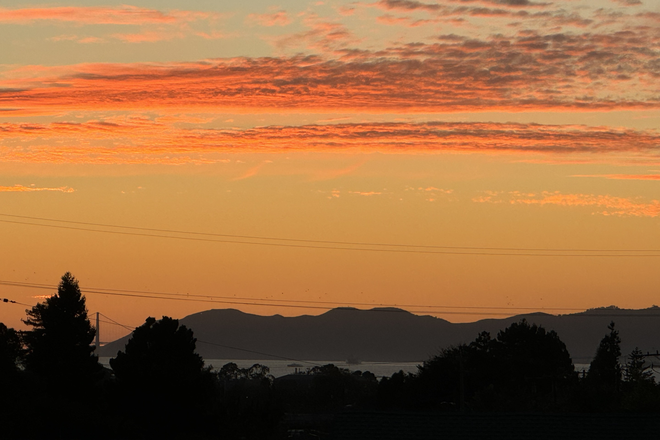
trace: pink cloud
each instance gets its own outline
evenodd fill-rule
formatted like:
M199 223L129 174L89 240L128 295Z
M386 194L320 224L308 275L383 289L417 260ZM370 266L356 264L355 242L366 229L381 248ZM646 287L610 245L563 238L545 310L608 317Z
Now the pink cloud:
M40 192L45 191L52 192L50 191L58 192L71 193L75 191L73 188L65 186L63 187L58 187L52 188L46 187L24 186L19 184L12 186L0 186L0 192Z
M157 10L141 8L133 6L125 6L117 8L97 7L64 7L12 9L0 8L0 22L19 23L26 23L43 20L55 21L74 22L86 24L123 24L142 25L148 23L173 23L177 21L177 17L162 12Z
M575 175L572 177L594 177L610 179L617 180L648 180L653 181L660 180L660 174L648 174L644 175L634 174L606 174L604 175Z
M416 27L428 24L438 23L441 19L415 19L411 17L397 17L390 14L386 14L381 16L377 17L377 21L384 24L393 25L401 25L409 27Z
M290 24L291 20L288 16L287 11L278 11L278 12L267 14L252 14L248 15L247 22L254 22L266 27L279 26L286 26Z
M16 9L0 8L0 22L19 24L32 23L36 21L51 21L74 22L82 24L108 24L131 25L160 24L171 24L202 20L211 20L221 18L222 14L211 12L196 11L174 10L167 12L133 6L109 7L72 7L28 8Z
M660 36L649 29L633 29L623 32L592 34L557 33L546 36L527 30L513 37L497 36L484 39L470 39L454 35L439 35L436 42L396 45L380 51L357 51L348 48L355 37L343 25L310 19L310 31L279 38L276 42L281 47L311 47L332 57L298 56L275 58L244 58L209 60L192 63L136 64L90 64L62 67L31 66L27 69L6 72L0 82L0 108L12 109L12 115L106 109L119 110L152 110L178 108L187 111L209 111L247 109L262 111L290 111L300 112L334 110L357 112L407 111L412 112L597 110L660 108L660 49ZM129 41L153 41L174 36L176 32L144 31L118 36Z
M184 34L176 32L156 31L142 31L144 32L125 34L113 34L112 37L123 41L129 43L136 43L153 42L166 41L171 40L175 38L182 38Z
M503 203L544 206L551 205L569 207L594 207L602 210L595 213L607 216L634 217L660 217L660 201L654 200L643 202L635 199L605 195L583 194L567 194L557 191L553 192L545 191L538 195L514 191L506 194L498 193L491 193L482 197L473 199L473 201L483 203Z
M270 40L280 50L290 50L294 48L303 48L324 54L336 55L340 50L347 49L350 44L357 44L359 40L344 24L337 22L325 20L314 14L304 14L303 24L310 30L276 37Z
M370 191L365 192L357 191L349 191L350 194L354 194L362 196L368 196L381 195L384 193L380 192Z
M197 32L194 34L205 39L210 40L221 39L228 38L236 36L235 34L230 34L222 32L217 31L214 31L210 32Z
M377 123L258 127L250 129L216 129L196 128L195 124L205 124L209 120L201 118L171 117L164 115L154 120L138 117L125 117L80 123L22 124L0 123L0 161L96 163L118 161L158 163L159 158L167 158L167 162L182 157L211 164L219 159L213 155L239 152L291 152L296 151L410 153L468 153L510 155L517 161L522 154L532 160L558 158L581 163L600 162L618 163L636 160L639 165L659 162L660 134L654 131L641 131L600 127L523 124L430 122L426 123ZM183 129L181 122L191 126Z

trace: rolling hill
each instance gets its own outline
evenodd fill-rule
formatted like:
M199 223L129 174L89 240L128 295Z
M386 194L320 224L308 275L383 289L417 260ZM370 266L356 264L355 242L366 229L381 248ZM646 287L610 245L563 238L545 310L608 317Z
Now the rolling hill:
M607 332L607 325L614 320L622 340L622 352L625 356L636 346L645 351L655 351L660 348L660 308L655 306L649 309L629 310L612 307L588 310L584 312L557 316L543 313L524 314L500 319L487 319L469 323L452 323L436 317L416 315L400 309L380 308L361 310L350 308L336 308L318 316L305 315L294 317L252 315L233 309L214 309L190 315L180 320L181 324L191 328L198 340L197 350L205 359L268 359L270 354L286 358L322 361L345 360L352 355L364 361L383 362L424 361L444 347L474 340L481 331L489 331L494 338L498 331L521 319L540 325L549 330L554 330L565 343L575 363L588 363L595 352L600 340ZM113 356L125 347L128 336L101 347L98 354L102 356Z

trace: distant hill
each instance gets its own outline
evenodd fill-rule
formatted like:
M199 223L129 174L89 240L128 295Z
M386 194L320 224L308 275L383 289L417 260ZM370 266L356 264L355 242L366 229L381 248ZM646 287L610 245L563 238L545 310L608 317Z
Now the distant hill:
M474 340L481 331L489 331L494 338L498 331L524 318L549 330L555 330L566 345L575 363L589 363L601 339L608 332L607 327L610 321L614 321L622 339L622 354L627 355L636 345L645 352L660 349L660 307L638 310L629 310L609 307L589 310L581 313L557 316L541 313L524 314L502 319L488 319L470 323L452 323L436 317L415 315L402 309L384 308L361 310L350 308L336 308L318 316L307 315L294 317L252 315L233 309L214 309L187 316L179 321L193 330L198 340L197 350L205 359L269 359L268 353L287 358L323 361L340 361L352 356L364 361L383 362L424 361L444 347ZM116 356L118 350L122 350L129 337L125 337L101 347L98 354L102 356Z

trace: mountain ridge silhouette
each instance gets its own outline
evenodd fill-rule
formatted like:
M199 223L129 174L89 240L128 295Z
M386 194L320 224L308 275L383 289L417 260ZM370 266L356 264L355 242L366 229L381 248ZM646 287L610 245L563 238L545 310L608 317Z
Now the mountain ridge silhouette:
M660 348L660 308L655 306L647 309L621 309L611 306L572 314L552 315L541 311L502 318L490 318L467 323L454 323L428 315L417 315L402 309L388 307L365 310L348 307L334 308L320 315L303 315L294 317L254 315L234 309L212 309L192 314L180 319L180 323L193 330L198 341L196 350L206 359L271 359L264 354L276 355L272 359L284 358L323 361L338 361L357 356L362 361L385 362L422 362L448 346L472 342L481 331L489 331L494 338L497 332L522 319L556 332L566 345L575 363L588 363L594 355L599 342L607 332L607 325L614 320L622 340L621 348L624 356L637 347L646 352L654 352ZM113 357L125 346L128 336L107 344L98 350L98 355Z

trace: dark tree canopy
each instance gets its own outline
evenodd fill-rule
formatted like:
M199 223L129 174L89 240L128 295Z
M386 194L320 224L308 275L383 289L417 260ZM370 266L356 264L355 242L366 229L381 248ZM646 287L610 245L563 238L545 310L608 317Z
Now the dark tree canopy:
M81 293L77 280L68 271L62 277L57 293L27 311L27 318L23 322L33 328L23 334L26 349L25 364L26 370L44 378L52 385L57 385L64 391L72 393L85 391L79 387L91 384L96 379L101 367L94 352L95 347L91 345L96 333L88 318L85 298Z
M18 334L13 328L8 328L2 323L0 323L0 383L11 379L17 372L17 368L21 353L21 342Z
M220 380L227 381L236 381L241 380L245 381L250 380L263 380L265 379L272 383L274 378L270 373L269 367L257 363L248 368L241 368L235 363L231 362L222 366L217 375Z
M530 325L524 318L521 322L512 324L504 330L499 332L493 348L494 355L501 359L503 370L499 373L509 378L512 386L522 379L535 382L539 386L541 382L560 381L569 380L574 374L574 367L569 353L565 345L554 331L547 331L543 328L534 324Z
M128 411L128 418L138 426L146 427L150 432L149 437L156 434L170 436L177 432L194 430L195 421L211 407L210 398L213 391L212 375L205 369L203 359L195 352L196 342L192 330L180 325L177 320L164 316L160 321L150 316L143 325L135 329L124 350L118 352L116 357L109 361L116 378L118 398L116 405Z
M116 357L110 360L110 364L118 381L135 390L141 390L151 393L157 393L161 390L183 392L198 379L204 371L204 363L200 355L195 352L196 342L192 331L184 326L180 326L177 320L165 316L160 320L149 317L143 325L135 329L123 352L119 351Z
M554 331L549 331L523 320L512 324L492 339L488 333L482 333L470 344L444 349L441 354L424 363L420 368L419 375L422 385L421 390L433 390L422 398L432 402L451 402L457 408L467 405L475 409L522 410L541 410L556 407L563 398L562 391L568 388L571 381L576 379L573 364L565 345Z

